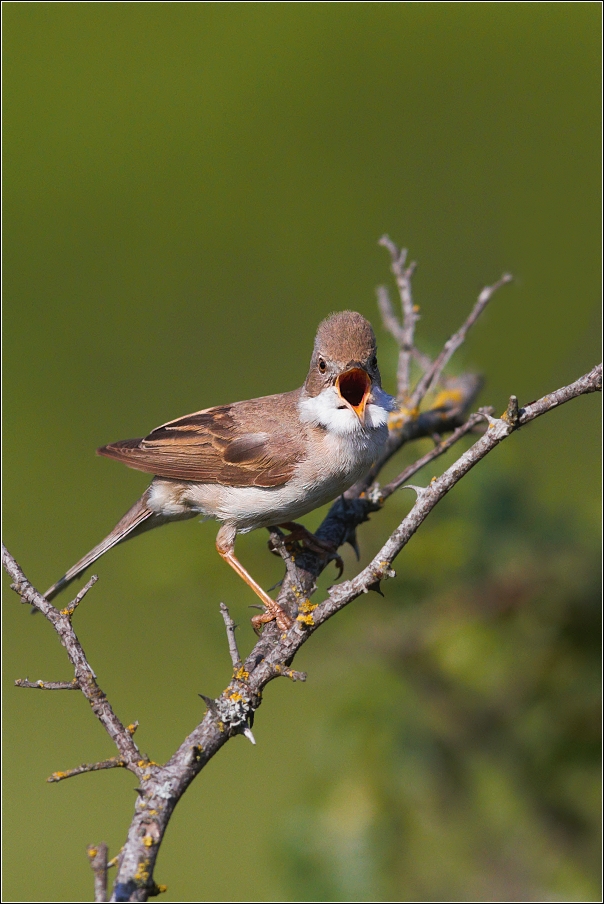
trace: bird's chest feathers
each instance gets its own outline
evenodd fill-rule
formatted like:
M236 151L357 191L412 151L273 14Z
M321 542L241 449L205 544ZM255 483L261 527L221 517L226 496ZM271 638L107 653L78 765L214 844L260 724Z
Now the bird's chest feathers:
M388 412L385 405L370 403L367 407L364 426L350 408L342 406L334 391L327 390L315 397L304 397L300 403L300 421L307 431L308 442L313 451L308 460L309 470L315 470L328 482L336 481L350 477L354 480L369 468L378 455L387 437L387 422ZM391 398L381 393L386 400Z
M371 431L359 430L347 433L339 433L323 430L316 440L321 449L321 456L315 460L318 472L326 478L335 480L352 478L357 480L357 474L365 472L371 465L379 453L387 433L387 428L379 428Z

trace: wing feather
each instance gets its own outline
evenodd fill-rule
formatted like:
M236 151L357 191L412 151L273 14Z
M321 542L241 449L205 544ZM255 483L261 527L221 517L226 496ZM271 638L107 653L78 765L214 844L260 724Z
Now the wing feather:
M291 413L297 392L203 410L155 428L146 438L118 441L97 449L97 454L120 461L132 468L163 477L234 486L254 486L273 487L282 485L292 476L298 463L305 457L305 446L298 431L286 426L292 423ZM266 429L258 431L260 425Z

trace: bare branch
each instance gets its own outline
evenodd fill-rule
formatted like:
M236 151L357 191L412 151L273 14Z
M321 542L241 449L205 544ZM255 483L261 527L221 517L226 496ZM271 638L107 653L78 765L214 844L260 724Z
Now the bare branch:
M521 426L552 409L580 395L602 390L602 364L598 364L589 372L573 383L559 389L534 402L529 403L519 411L518 425Z
M402 486L416 473L427 464L434 460L447 451L464 436L475 430L479 423L485 419L481 409L480 413L472 414L468 420L445 440L440 442L429 452L402 471L397 477L381 489L380 495L382 502L395 491ZM492 414L494 409L488 408L488 413Z
M386 315L390 324L389 328L399 343L400 349L397 376L398 397L405 400L408 395L410 386L410 364L414 343L415 324L419 318L419 309L413 302L411 281L416 265L414 261L406 268L407 249L399 250L395 243L385 234L378 243L387 248L391 256L391 269L395 277L400 297L403 316L402 328L397 321L397 329L394 333L392 319L396 320L386 289L378 290L378 303L386 325Z
M304 672L296 671L282 666L278 664L274 665L275 678L280 676L288 678L294 682L298 681L305 682L307 679L307 674Z
M429 369L432 365L432 359L427 355L423 353L418 349L414 346L411 350L411 354L413 358L422 370L425 371Z
M496 291L512 280L511 274L505 273L494 285L485 287L480 294L476 303L470 314L460 329L448 340L428 371L422 377L411 394L409 407L414 408L418 406L430 388L437 383L444 368L454 353L464 341L468 331L478 318Z
M86 773L115 768L122 768L127 766L126 761L120 757L113 757L106 760L90 764L82 764L69 770L63 771L57 771L51 774L46 782L52 783L61 781L67 778Z
M97 683L95 674L87 660L83 649L75 633L71 621L70 606L60 612L32 586L15 560L3 545L2 550L2 565L14 582L10 586L21 598L22 602L26 602L42 612L51 623L67 653L75 671L75 679L81 691L89 702L94 713L116 745L121 756L125 761L129 769L138 775L140 771L141 754L131 735L115 714L106 696Z
M70 682L45 682L41 680L34 682L32 682L27 679L16 679L14 683L16 686L26 688L48 690L80 690L80 688L76 678L75 678Z
M220 609L226 627L229 649L234 670L236 672L242 667L242 661L239 652L235 636L235 632L236 626L230 615L229 611L226 605L221 602Z
M68 606L61 610L62 613L71 617L79 604L98 580L98 576L93 574L86 584L79 592L75 598L70 602Z
M107 898L107 876L108 864L107 860L108 854L108 847L106 843L101 843L97 845L89 845L87 849L90 865L93 871L94 875L95 902L106 902Z
M376 290L378 307L381 314L384 327L388 330L400 346L404 342L404 331L394 311L388 290L386 286L378 286Z

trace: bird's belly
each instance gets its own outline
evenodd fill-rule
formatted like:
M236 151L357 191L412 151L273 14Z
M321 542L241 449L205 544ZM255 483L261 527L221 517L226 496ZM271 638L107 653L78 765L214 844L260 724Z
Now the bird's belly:
M320 455L315 455L300 463L294 475L284 485L275 487L234 487L155 478L149 492L149 505L156 511L174 517L177 511L195 511L223 522L230 522L241 532L291 521L334 499L346 490L368 470L383 445L384 438L377 429L360 441L356 437L354 443L343 437L325 436Z
M241 532L294 520L331 501L346 490L368 470L382 447L384 438L375 430L362 443L356 438L354 444L346 438L326 436L321 455L315 456L300 463L295 474L286 484L276 487L227 487L215 485L192 485L190 497L204 513L221 521L233 522Z

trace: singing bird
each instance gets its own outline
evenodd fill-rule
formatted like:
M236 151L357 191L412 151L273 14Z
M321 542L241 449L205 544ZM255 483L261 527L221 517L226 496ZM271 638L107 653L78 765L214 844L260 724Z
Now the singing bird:
M206 409L163 424L146 437L109 443L96 452L154 476L149 487L109 534L46 592L45 599L52 599L108 550L129 538L170 521L184 520L201 515L221 522L216 541L217 551L259 596L267 611L251 620L256 630L273 618L285 630L292 621L248 573L233 553L236 534L276 526L300 530L293 521L342 494L368 470L386 441L388 417L397 404L381 387L375 336L369 322L357 312L345 311L328 316L318 327L308 374L302 388L293 391Z

